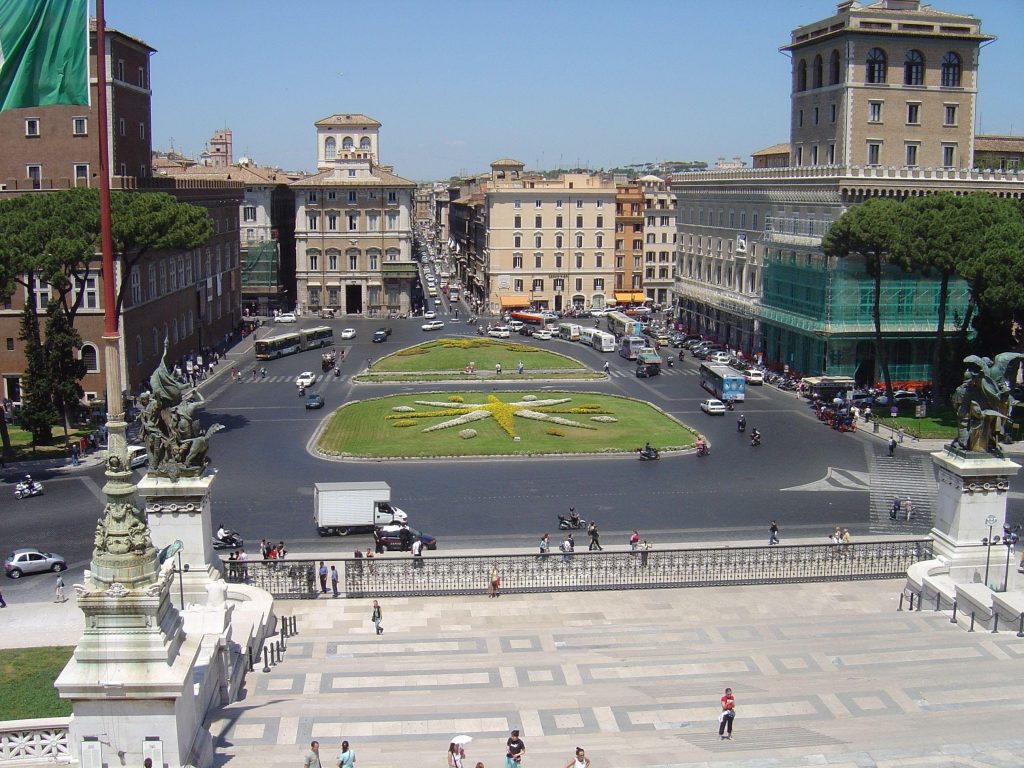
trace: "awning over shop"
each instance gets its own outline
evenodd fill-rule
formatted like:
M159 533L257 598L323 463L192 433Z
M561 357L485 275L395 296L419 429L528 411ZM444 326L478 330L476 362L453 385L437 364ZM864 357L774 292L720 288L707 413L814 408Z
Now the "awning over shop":
M509 296L500 296L500 306L503 308L522 308L530 306L530 302L528 296L518 295L513 295Z
M643 292L615 292L614 297L617 302L632 303L643 303L648 299Z

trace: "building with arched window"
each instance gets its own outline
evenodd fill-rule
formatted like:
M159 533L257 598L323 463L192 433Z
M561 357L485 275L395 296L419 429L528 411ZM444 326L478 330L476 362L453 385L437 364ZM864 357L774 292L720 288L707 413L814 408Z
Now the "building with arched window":
M394 174L392 167L378 163L380 122L361 114L336 114L316 122L318 173L292 181L290 186L295 194L296 305L300 313L329 309L341 314L375 316L410 312L413 283L419 274L413 256L412 215L415 183Z

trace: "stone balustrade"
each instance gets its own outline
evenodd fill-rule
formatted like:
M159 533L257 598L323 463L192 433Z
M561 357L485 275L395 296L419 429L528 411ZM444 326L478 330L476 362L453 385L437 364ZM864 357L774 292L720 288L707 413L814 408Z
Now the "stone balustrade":
M70 717L29 719L0 722L0 765L12 765L25 766L37 764L62 764L75 762L69 750L69 729Z

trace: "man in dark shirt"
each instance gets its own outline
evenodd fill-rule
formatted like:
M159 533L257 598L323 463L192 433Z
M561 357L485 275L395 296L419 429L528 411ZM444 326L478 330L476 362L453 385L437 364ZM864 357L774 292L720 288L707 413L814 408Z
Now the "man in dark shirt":
M507 741L506 768L520 768L522 758L526 751L525 743L520 738L520 733L518 729L513 729L509 738Z

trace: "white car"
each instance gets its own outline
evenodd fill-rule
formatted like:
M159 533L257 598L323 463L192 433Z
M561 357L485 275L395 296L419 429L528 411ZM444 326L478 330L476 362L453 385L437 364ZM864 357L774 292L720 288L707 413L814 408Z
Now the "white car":
M315 373L308 371L302 373L296 378L296 387L310 387L315 383L316 379Z
M274 323L296 323L297 321L296 316L292 313L283 313L274 318Z
M421 325L422 330L427 331L431 331L443 329L445 325L444 321L438 320L433 320L428 322Z
M724 403L717 399L708 399L701 402L700 406L701 410L710 415L724 415L726 412L726 407Z
M531 338L535 339L544 340L550 340L552 337L552 332L546 329L537 329L531 334Z
M432 320L437 318L436 312L432 310L428 310L423 314L424 319Z
M764 379L763 371L756 369L749 369L743 372L747 384L754 385L763 385Z
M356 337L356 330L352 328L346 328L341 331L340 338L344 340L353 339Z
M496 338L510 338L510 332L508 328L503 326L497 326L488 330L488 336Z

